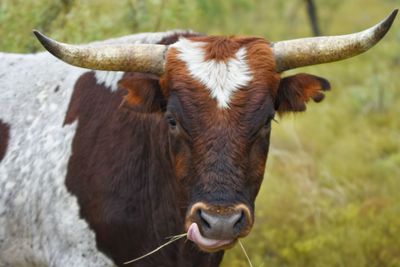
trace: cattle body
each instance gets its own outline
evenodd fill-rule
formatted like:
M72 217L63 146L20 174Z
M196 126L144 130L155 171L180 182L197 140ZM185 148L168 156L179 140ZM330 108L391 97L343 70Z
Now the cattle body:
M274 64L265 41L258 38L221 38L193 37L197 34L162 33L158 42L172 44L182 35L187 36L171 46L169 57L171 69L162 79L152 74L92 71L69 67L46 54L28 55L2 54L4 67L2 94L1 119L3 156L0 169L3 192L1 196L1 259L4 266L32 265L57 266L109 266L115 263L119 265L142 254L165 242L166 237L182 233L189 228L201 208L206 216L217 208L224 212L237 209L241 211L235 223L245 219L243 235L249 232L253 218L254 200L263 176L268 145L270 122L275 112L273 103L280 76L273 72ZM218 266L224 252L205 253L193 244L182 240L170 245L158 254L140 261L137 266ZM299 79L293 76L292 81L308 79L307 85L313 86L305 99L321 95L320 91L330 87L307 75ZM170 123L172 113L183 123L193 123L183 116L196 116L194 125L187 125L191 130L187 132ZM231 233L221 230L215 240L221 239L220 247L227 248L234 244L222 240ZM227 64L235 70L223 79L212 74L222 75ZM204 71L209 78L204 88L199 79ZM191 135L193 151L189 152L187 133ZM247 53L257 53L257 59L247 60ZM209 54L201 47L208 44L213 49ZM305 108L291 103L287 109ZM139 36L140 41L151 43L150 39ZM241 124L243 128L254 125L246 131L235 127ZM249 87L252 91L250 95L240 87ZM193 159L200 163L191 171ZM208 116L210 112L217 116L213 122ZM184 90L167 89L169 83L178 83L170 87ZM196 106L187 105L192 99L196 99ZM192 61L191 55L197 53L199 58ZM214 207L207 206L208 201L216 203ZM260 109L263 116L253 116ZM214 245L203 250L212 252ZM168 104L164 95L171 95ZM230 105L239 107L232 112ZM188 186L194 193L185 191ZM165 84L164 90L158 84ZM246 140L253 135L250 143Z
M87 46L71 46L56 42L35 31L36 36L51 53L72 65L109 71L89 71L65 65L46 54L28 55L1 54L0 93L0 187L0 266L120 266L164 243L167 237L186 233L188 241L181 239L150 256L129 264L133 266L219 266L225 250L234 246L238 239L249 234L254 222L254 202L263 179L272 121L276 113L304 111L309 100L320 102L330 86L326 79L308 74L299 74L282 78L281 72L290 68L339 60L339 51L344 58L361 53L381 39L393 22L395 11L385 21L363 33L342 38L338 47L332 47L333 39L317 39L328 52L315 51L315 39L287 41L272 44L262 38L248 37L203 36L192 32L172 32L137 35ZM293 56L294 51L304 51L298 56ZM366 42L363 46L354 44Z

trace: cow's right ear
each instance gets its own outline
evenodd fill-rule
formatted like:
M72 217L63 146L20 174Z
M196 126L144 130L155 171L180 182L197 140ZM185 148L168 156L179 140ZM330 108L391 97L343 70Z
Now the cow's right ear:
M123 78L119 81L118 86L120 88L126 90L121 107L127 108L137 112L142 112L147 113L165 111L166 101L159 84L159 77L155 75L150 74L138 73L126 73Z

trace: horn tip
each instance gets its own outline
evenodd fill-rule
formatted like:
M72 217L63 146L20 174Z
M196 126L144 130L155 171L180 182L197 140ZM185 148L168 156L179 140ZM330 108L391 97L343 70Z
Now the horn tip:
M46 36L39 31L35 29L33 29L33 33L44 48L49 52L55 56L61 59L63 59L63 57L60 51L59 43Z
M391 27L398 13L398 9L394 9L389 16L386 17L381 23L377 25L376 31L376 35L377 39L376 40L377 42L384 37Z
M32 30L33 33L40 42L42 42L41 39L42 41L43 37L45 37L41 32L35 29Z
M47 37L39 31L35 29L33 29L33 33L35 36L43 46L47 49L47 46L49 38Z
M391 13L387 18L386 20L385 18L385 21L389 27L391 26L395 19L398 13L398 10L400 9L394 9Z

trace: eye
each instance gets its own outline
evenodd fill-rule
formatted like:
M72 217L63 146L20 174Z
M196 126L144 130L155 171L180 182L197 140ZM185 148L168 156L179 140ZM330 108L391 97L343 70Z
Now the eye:
M176 127L176 120L173 118L168 118L168 122L169 126L174 127Z
M274 116L276 115L273 115L269 117L265 123L263 127L264 129L268 129L271 128L271 121L273 121L277 122L277 121Z
M175 118L171 117L173 116L168 116L167 119L167 121L169 125L171 128L175 128L177 126L177 122L176 122Z
M263 127L265 129L267 129L271 127L271 119L268 119L265 123Z

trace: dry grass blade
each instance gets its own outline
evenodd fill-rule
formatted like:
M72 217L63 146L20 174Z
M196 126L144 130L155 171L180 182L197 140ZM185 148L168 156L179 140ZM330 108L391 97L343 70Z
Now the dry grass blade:
M123 263L124 265L132 263L142 259L153 254L154 253L160 250L164 247L186 236L187 236L186 232L185 234L182 234L174 236L168 237L169 241L167 241L167 242L146 254L134 259Z
M165 239L170 239L170 240L178 238L176 239L179 239L183 237L187 236L187 233L183 233L183 234L176 235L174 236L170 236Z
M253 266L249 257L243 245L239 239L238 242L247 259L250 267L254 267Z

